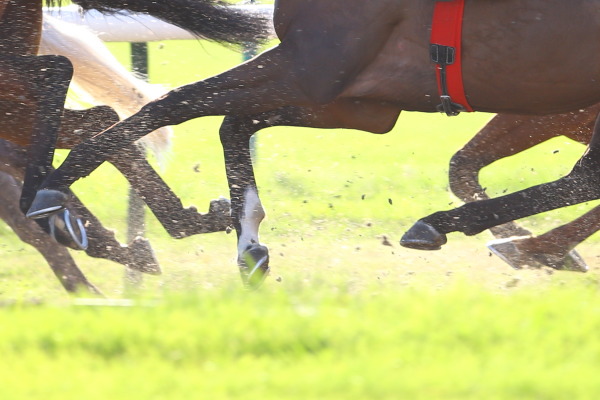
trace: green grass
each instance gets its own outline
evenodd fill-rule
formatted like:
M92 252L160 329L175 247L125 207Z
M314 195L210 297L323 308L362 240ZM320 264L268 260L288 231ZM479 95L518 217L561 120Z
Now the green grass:
M357 293L340 281L335 290L320 284L308 291L273 286L258 293L246 293L230 286L193 295L168 295L158 303L140 300L139 307L19 306L4 308L0 313L0 351L2 355L0 395L3 399L57 399L61 398L120 399L179 399L184 398L242 399L594 399L600 392L599 382L595 376L600 361L600 345L593 339L600 326L596 304L599 299L597 284L518 292L506 295L463 284L440 291L370 287Z

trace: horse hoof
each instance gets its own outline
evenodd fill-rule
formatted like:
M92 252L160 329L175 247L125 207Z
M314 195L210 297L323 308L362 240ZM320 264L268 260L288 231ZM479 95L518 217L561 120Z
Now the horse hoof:
M64 209L49 216L49 234L56 242L75 250L86 250L88 246L88 239L84 225L80 219L70 213L68 209Z
M210 202L208 214L212 217L213 231L225 231L230 227L231 223L231 204L230 200L223 197L218 198L220 199L211 200Z
M575 250L571 250L567 255L563 256L540 254L528 254L527 252L520 250L517 244L520 241L529 239L531 237L511 237L513 238L500 239L489 242L487 246L491 251L512 267L516 269L520 269L526 266L537 268L545 266L558 270L582 272L586 272L590 269L581 256Z
M54 213L64 208L68 198L66 194L56 190L42 189L36 193L36 195L26 215L29 218L35 219L40 218L48 217Z
M151 275L161 275L162 273L161 269L154 252L150 244L149 240L141 237L137 237L130 243L128 247L130 251L133 262L128 263L127 265L130 269Z
M540 267L539 263L534 259L526 257L526 255L518 249L513 240L520 240L528 237L513 237L511 238L507 238L499 239L488 242L487 246L490 251L513 268L516 269L521 269L526 266L535 267Z
M264 246L256 244L253 244L245 250L238 260L242 280L245 286L252 289L256 289L260 287L270 272L268 248Z
M590 269L586 263L576 250L572 250L563 257L552 255L539 255L535 258L542 264L558 270L580 272L586 272Z
M419 220L403 235L400 242L401 246L413 249L422 250L437 250L441 249L441 246L447 243L447 238L445 234L440 234L434 227L429 224Z

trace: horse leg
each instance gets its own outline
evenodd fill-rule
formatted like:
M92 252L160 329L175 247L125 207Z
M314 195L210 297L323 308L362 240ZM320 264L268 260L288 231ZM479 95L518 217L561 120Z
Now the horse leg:
M18 57L7 56L0 58L0 66L3 71L3 89L7 91L3 99L3 110L7 109L6 120L2 124L4 137L18 144L24 144L27 148L27 160L20 203L20 207L24 212L28 209L39 186L51 169L66 94L73 70L69 60L61 56L31 56L26 55ZM50 233L57 224L66 226L74 243L84 249L86 244L85 233L80 221L72 218L68 210L61 210L48 220L42 220L37 223Z
M135 271L155 275L160 274L160 268L153 251L148 240L141 237L134 237L128 245L123 245L117 241L113 232L104 228L100 222L83 204L75 195L71 194L71 205L79 217L84 220L89 240L89 244L86 250L86 254L92 257L110 260L121 264ZM71 148L86 138L96 133L100 130L119 121L119 117L111 107L103 106L98 106L85 110L64 110L61 124L61 128L57 147L64 148Z
M111 107L105 106L97 106L89 109L79 110L64 109L61 118L60 128L56 142L56 148L71 148L86 138L96 133L100 130L118 122L119 118L117 114ZM48 218L39 218L37 222L45 230L59 243L76 250L82 249L86 250L89 243L83 223L77 216L66 209Z
M479 183L478 176L481 169L498 160L521 152L549 139L566 133L574 140L587 143L592 131L596 107L581 112L538 117L505 115L497 115L483 128L461 149L451 158L449 171L450 187L455 195L465 202L487 199L489 198ZM553 239L552 254L562 254L561 259L565 269L586 271L587 267L580 256L570 247L563 234L548 232L541 242L528 231L512 221L489 229L497 239L489 243L488 247L496 254L510 265L518 269L526 265L533 266L548 265L558 269L563 269L556 256L551 258L541 256L551 251L544 252L544 244ZM562 247L564 251L557 252L556 247ZM550 265L542 261L549 261L554 260ZM578 222L573 220L576 229Z
M35 103L33 123L27 154L28 163L26 168L22 195L21 193L20 208L25 212L29 207L39 186L45 178L51 166L60 125L61 115L66 97L67 91L73 72L72 64L67 58L60 56L27 56L19 58L17 62L13 60L10 67L15 68L30 80L28 86Z
M62 115L60 129L57 139L56 148L63 149L70 149L95 134L106 128L119 122L119 117L115 110L108 106L103 105L101 106L95 106L88 109L78 110L64 108Z
M83 96L92 98L95 104L104 104L109 105L118 113L121 118L125 118L135 113L143 106L166 92L158 85L153 85L141 79L134 77L114 56L97 36L87 29L71 24L65 24L55 18L44 16L44 28L40 44L39 54L58 54L68 57L74 66L74 73L70 87L78 96L81 91ZM169 147L172 130L169 126L153 132L142 139L144 147L151 149L159 160L163 152ZM107 126L98 124L94 130L94 134L101 131L100 126Z
M521 118L505 115L497 115L484 127L464 146L454 154L450 161L449 168L449 182L451 191L465 203L489 198L484 189L479 182L479 174L480 170L498 160L511 156L556 136L547 130L541 131L541 135L531 135L526 127L531 127L534 123L525 117ZM501 238L530 235L532 233L512 222L494 227L490 229L496 237Z
M71 110L65 109L62 113L59 133L56 145L64 148L68 148L81 141L83 137L92 135L98 128L107 127L119 121L118 115L110 107L100 106L85 110ZM80 228L81 222L74 218L68 210L65 210L50 219L41 217L37 222L45 231L53 236L59 243L75 249L85 247L86 240L84 230ZM21 147L3 140L0 144L1 155L4 161L2 169L17 178L22 182L25 180L24 173L31 165L27 154L31 146ZM3 111L7 112L7 116L0 121L0 130L4 136L19 135L25 135L29 133L34 122L32 118L20 121L30 110L30 107L19 107L17 112L10 113L11 103L3 104ZM47 173L52 169L48 166Z
M184 208L181 201L150 165L137 146L133 144L126 147L128 151L121 153L116 157L110 159L111 164L115 166L128 181L139 197L145 202L167 232L174 238L179 239L201 233L207 233L225 231L230 225L230 210L229 201L223 198L210 201L208 213L199 213L195 207Z
M324 35L321 27L328 27L332 22L329 17L318 12L295 12L302 21L294 21L299 24L305 23L321 28L301 30L280 28L281 43L251 60L211 78L177 88L143 107L140 111L74 149L60 167L46 179L38 194L38 199L30 208L28 215L32 216L52 212L63 205L67 199L62 192L76 180L88 175L112 154L156 129L169 125L175 125L194 118L213 115L252 115L275 110L281 107L330 104L343 94L357 77L378 55L387 42L399 17L398 13L382 14L382 7L363 7L360 12L369 13L369 17L379 20L381 24L370 24L369 18L353 21L349 31L340 26ZM359 41L351 32L363 31ZM313 46L309 43L320 43L322 46ZM279 14L286 12L276 9ZM345 22L336 20L340 25Z
M89 243L85 253L92 257L107 259L124 265L134 270L151 274L160 274L158 263L148 241L140 237L135 238L126 246L121 245L116 239L113 232L104 228L100 222L71 192L72 201L70 205L78 216L84 220L88 231ZM71 147L97 132L97 129L111 125L119 120L117 115L110 107L100 106L85 110L74 110L64 109L58 143L62 147L67 148ZM18 179L22 179L26 163L23 148L8 142L0 141L0 154L2 161L2 168ZM71 236L66 232L64 224L60 226L54 226L52 230L55 240L66 246L78 249ZM50 231L48 221L36 220L46 226L46 231Z
M0 218L6 222L22 241L34 247L46 260L57 278L66 291L72 293L86 291L92 294L101 295L100 291L88 280L76 264L66 248L59 246L33 221L25 217L19 209L19 198L21 191L21 184L8 174L0 170Z
M259 130L269 126L264 119L255 120L250 118L227 116L222 123L220 130L220 137L223 148L227 179L230 191L232 223L237 235L237 260L243 283L249 287L256 288L260 286L270 271L268 248L259 243L259 225L265 216L265 212L261 204L255 179L250 150L250 137Z
M573 249L600 229L600 205L571 222L538 236L523 238L515 238L510 241L494 241L488 245L493 252L506 252L515 251L522 264L531 265L543 265L560 270L586 272L589 268L579 254Z
M507 195L492 199L469 203L453 210L437 212L417 221L402 238L401 244L407 247L428 250L438 249L447 242L446 234L452 232L459 231L469 235L473 235L497 225L543 212L600 198L600 124L597 118L593 136L587 150L569 174L555 181L538 185Z
M103 227L101 223L83 204L75 195L71 193L72 200L70 204L79 217L84 220L89 240L89 244L85 252L90 257L106 259L123 265L131 269L141 272L153 275L159 275L161 272L158 262L148 240L141 237L136 237L127 245L123 245L117 241L114 232Z
M251 159L250 139L253 134L264 128L274 126L301 126L319 128L340 128L357 127L361 124L369 124L372 128L377 126L379 132L385 132L391 129L398 113L390 108L387 114L377 113L377 119L372 111L373 104L363 104L357 101L340 101L324 107L310 108L286 107L272 112L249 116L226 116L220 129L220 138L223 147L227 178L230 191L232 223L237 235L237 259L243 283L252 288L259 287L270 271L268 248L259 242L259 226L265 215L259 196ZM381 104L374 105L380 110Z

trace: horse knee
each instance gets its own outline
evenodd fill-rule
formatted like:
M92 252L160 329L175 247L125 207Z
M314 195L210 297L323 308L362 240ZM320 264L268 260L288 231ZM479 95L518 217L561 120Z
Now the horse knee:
M119 115L112 107L105 105L99 105L101 106L96 106L88 110L91 114L90 118L93 118L96 123L102 126L108 127L120 121Z
M450 190L459 198L463 201L469 202L481 199L484 194L483 188L479 184L479 172L484 165L472 154L460 149L451 159L449 165L449 182Z
M52 77L52 80L57 80L70 82L74 72L74 68L72 62L67 57L60 55L42 55L36 57L36 65L38 69L42 73L40 77L42 84L47 85L47 79Z
M243 145L247 147L247 143L252 135L258 131L269 126L269 122L265 120L258 120L248 117L240 117L229 115L224 118L219 130L219 135L222 145L226 148L231 145L235 146L236 144L240 145L244 142L247 142Z
M43 59L46 66L46 71L50 66L52 73L60 73L68 76L69 78L73 75L74 67L71 61L67 57L60 55L50 55L46 56L38 56Z
M597 199L600 198L600 156L600 152L597 154L592 154L591 150L578 161L568 175L561 179L569 180L575 182L574 186L577 186L578 190L588 192L593 198Z

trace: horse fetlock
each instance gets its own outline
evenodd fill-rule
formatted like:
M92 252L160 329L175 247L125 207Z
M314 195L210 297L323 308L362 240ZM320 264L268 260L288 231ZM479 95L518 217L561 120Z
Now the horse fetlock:
M482 162L471 154L464 154L459 151L452 158L449 164L449 182L451 191L462 200L466 202L477 200L487 197L484 192L484 190L479 184L479 172L486 164Z
M141 237L136 237L128 246L130 260L126 265L131 269L152 275L158 275L163 274L155 254L148 240Z
M88 239L85 227L81 219L71 213L66 208L51 215L48 220L49 224L49 234L56 242L75 250L86 250L88 247Z
M221 232L229 230L232 224L231 211L231 205L229 200L225 198L221 198L210 201L209 211L204 214L195 213L196 222L190 234L204 233Z

